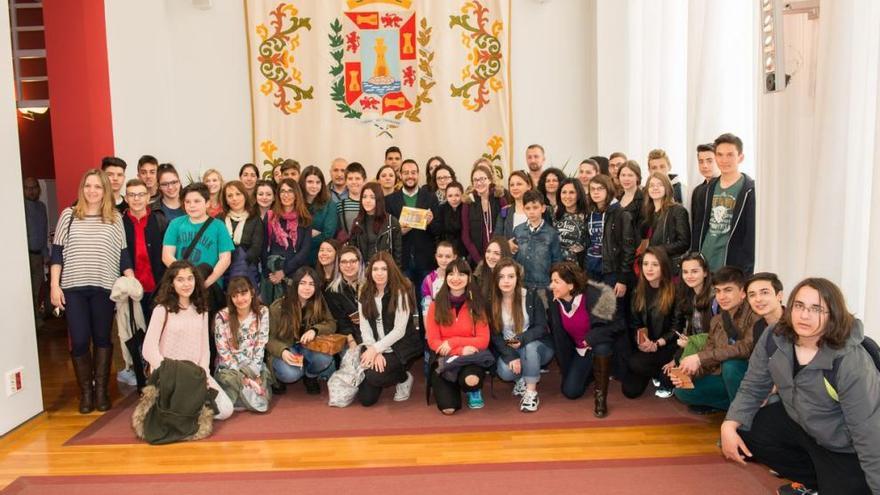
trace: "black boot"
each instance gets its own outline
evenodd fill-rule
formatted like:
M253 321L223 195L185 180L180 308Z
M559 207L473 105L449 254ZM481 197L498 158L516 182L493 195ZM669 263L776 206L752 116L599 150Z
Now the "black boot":
M317 378L304 376L302 379L302 381L305 387L307 394L312 395L320 395L321 391L320 385Z
M95 352L94 372L95 374L95 404L98 411L104 412L111 408L111 403L108 391L110 370L112 358L112 347L96 347Z
M90 351L83 355L76 357L72 357L73 366L80 393L79 404L79 412L82 414L88 414L94 410L93 370L91 353Z
M611 359L610 356L593 356L593 370L595 383L594 396L595 394L594 416L598 418L603 418L607 416L607 394L609 382L610 364Z
M283 382L279 381L275 382L277 383L271 385L271 390L272 388L273 395L281 395L287 392L287 384Z

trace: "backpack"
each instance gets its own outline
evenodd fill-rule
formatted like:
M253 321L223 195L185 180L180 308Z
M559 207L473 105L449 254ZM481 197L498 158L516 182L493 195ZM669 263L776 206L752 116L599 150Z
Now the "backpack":
M840 402L836 388L837 384L837 374L841 362L844 356L839 356L833 360L832 366L832 370L823 370L823 376L825 387L829 395L835 402ZM860 345L869 355L878 373L880 373L880 345L870 337L865 335ZM765 347L768 359L779 349L771 334L768 336L765 342Z
M329 399L327 404L332 407L347 407L353 402L358 391L358 388L364 378L364 370L360 365L360 360L361 350L366 347L362 344L355 350L349 349L342 358L338 369L330 377L327 382Z

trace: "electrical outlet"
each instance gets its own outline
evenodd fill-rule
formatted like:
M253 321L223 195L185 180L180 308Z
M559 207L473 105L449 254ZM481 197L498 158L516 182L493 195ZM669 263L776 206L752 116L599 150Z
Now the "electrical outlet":
M22 390L23 386L23 367L18 367L18 368L8 371L5 378L6 388L6 395L10 396Z

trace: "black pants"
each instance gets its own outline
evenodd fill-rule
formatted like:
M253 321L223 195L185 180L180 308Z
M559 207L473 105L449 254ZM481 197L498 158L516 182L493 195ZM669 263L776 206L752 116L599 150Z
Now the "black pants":
M63 290L66 303L66 314L69 336L71 355L76 358L90 352L90 346L97 348L112 348L111 331L115 305L110 299L110 290L98 288L75 288Z
M871 493L857 455L853 453L841 453L831 451L819 445L793 420L789 417L780 401L759 410L754 419L750 431L739 430L739 433L753 455L753 460L766 465L785 477L817 490L821 494L837 494L858 495Z
M672 342L652 353L646 353L639 350L635 351L628 360L628 372L622 383L623 394L628 398L636 398L642 395L651 379L660 378L662 388L673 388L672 384L668 377L661 372L662 367L672 359L678 347Z
M569 399L577 399L583 396L589 383L593 378L593 358L596 356L603 357L612 355L612 346L609 344L599 344L583 356L581 356L575 352L572 357L568 370L563 370L561 390L563 395Z
M368 407L377 403L384 388L404 382L407 378L406 373L406 369L395 353L390 352L382 354L386 361L386 365L384 371L380 372L370 369L366 369L364 379L359 387L357 396L362 405Z
M451 409L456 410L461 409L462 405L461 396L461 391L468 392L480 390L485 373L485 369L475 365L468 365L463 367L459 370L458 379L454 382L448 381L439 374L435 372L431 372L431 384L434 391L435 400L439 410ZM465 383L465 378L472 375L476 376L478 380L476 385L470 386Z

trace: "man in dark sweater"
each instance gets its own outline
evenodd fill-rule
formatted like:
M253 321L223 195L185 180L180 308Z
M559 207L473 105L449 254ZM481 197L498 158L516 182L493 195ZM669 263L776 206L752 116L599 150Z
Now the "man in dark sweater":
M705 200L707 192L708 184L716 175L716 168L714 158L714 143L699 144L696 149L698 164L698 169L704 180L694 188L690 205L692 235L692 239L699 235L701 224L698 223L703 217Z

